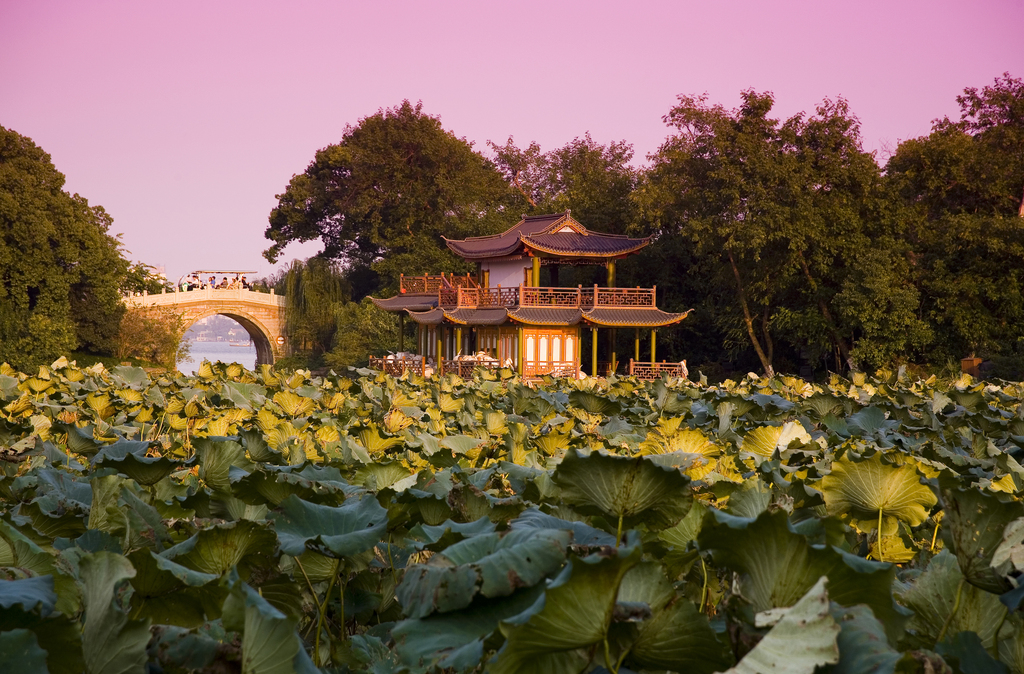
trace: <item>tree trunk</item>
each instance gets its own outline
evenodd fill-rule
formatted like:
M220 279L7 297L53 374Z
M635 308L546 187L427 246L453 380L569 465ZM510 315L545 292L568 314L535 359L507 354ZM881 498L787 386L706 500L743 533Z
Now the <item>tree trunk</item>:
M728 257L733 271L737 286L739 300L744 316L744 320L749 338L757 354L767 376L770 377L774 376L774 370L772 366L770 358L766 355L755 333L752 316L749 307L739 272L734 260L732 253L728 251Z
M849 347L846 342L839 334L830 311L824 301L818 294L818 288L816 283L810 273L808 265L802 251L798 255L801 265L812 291L815 295L819 308L826 322L826 325L833 340L849 370L856 370L856 364L851 355Z

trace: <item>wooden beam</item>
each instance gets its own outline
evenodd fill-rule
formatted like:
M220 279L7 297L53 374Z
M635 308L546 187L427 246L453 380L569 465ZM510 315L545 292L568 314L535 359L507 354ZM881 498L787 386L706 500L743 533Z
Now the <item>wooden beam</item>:
M533 287L539 287L540 283L540 258L536 256L532 256L532 272L531 281Z

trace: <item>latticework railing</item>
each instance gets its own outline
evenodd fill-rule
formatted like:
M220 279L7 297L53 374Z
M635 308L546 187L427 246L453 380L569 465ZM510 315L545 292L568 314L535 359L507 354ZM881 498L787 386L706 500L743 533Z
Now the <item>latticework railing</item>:
M380 371L395 377L400 377L408 370L421 375L426 375L426 361L423 357L411 358L379 357L370 356L369 361L369 367Z
M519 292L519 306L524 307L579 307L581 298L581 288L526 287L520 285Z
M517 288L503 288L499 286L495 288L458 288L457 307L462 308L482 308L513 307L518 303L519 293Z
M500 362L496 360L447 359L443 361L443 374L454 373L461 377L466 378L471 377L475 369L480 368L491 370L495 370L501 367Z
M663 362L641 362L630 359L629 364L629 374L640 379L656 380L666 375L676 377L683 377L687 375L685 365L681 362L669 363Z
M596 298L595 306L618 307L655 307L656 288L600 288L595 286L594 291Z
M547 375L558 377L576 377L578 374L578 367L575 361L530 362L528 362L524 363L523 374L527 378L539 377Z
M478 287L475 279L468 274L461 276L443 274L433 275L412 276L400 275L400 293L412 293L416 294L435 293L443 289L453 289L461 287Z

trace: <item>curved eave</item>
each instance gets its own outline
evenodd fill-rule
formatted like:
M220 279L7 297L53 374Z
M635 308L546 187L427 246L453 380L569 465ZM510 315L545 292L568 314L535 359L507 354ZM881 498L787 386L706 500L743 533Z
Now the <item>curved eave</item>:
M503 308L499 309L457 309L453 311L444 311L444 318L453 323L459 325L464 325L495 326L507 323L507 311Z
M415 322L422 325L439 325L445 320L445 313L443 309L433 309L428 311L413 311L409 310L408 313Z
M438 298L436 294L404 294L395 296L388 298L371 298L371 301L379 308L391 312L414 311L427 311L435 308L438 302Z
M446 245L457 254L465 259L483 259L510 255L520 249L521 245L521 241L517 238L510 244L503 247L481 251L466 250L459 245L460 240L452 240L442 237L445 241Z
M636 327L651 328L664 327L678 323L688 316L692 309L682 313L669 313L656 308L612 308L600 307L583 312L583 320L592 325L603 327Z
M630 246L619 249L608 251L597 251L593 252L583 251L567 251L544 245L531 239L527 238L523 240L524 246L530 250L549 255L565 258L613 258L628 255L637 252L649 244L650 237L640 240Z
M508 312L508 317L518 323L537 326L567 326L576 325L581 319L584 312L575 308L564 308L556 309L532 307L525 307L516 309Z

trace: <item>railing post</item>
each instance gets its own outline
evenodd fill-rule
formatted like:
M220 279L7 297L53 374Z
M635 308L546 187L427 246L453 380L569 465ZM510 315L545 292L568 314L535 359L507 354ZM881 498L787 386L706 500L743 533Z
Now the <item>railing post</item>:
M524 288L523 284L519 284L519 305L520 307L524 306Z
M594 305L592 306L596 307L599 306L600 302L599 301L599 291L598 284L594 283Z
M581 308L582 306L582 285L578 283L577 296L577 308Z

